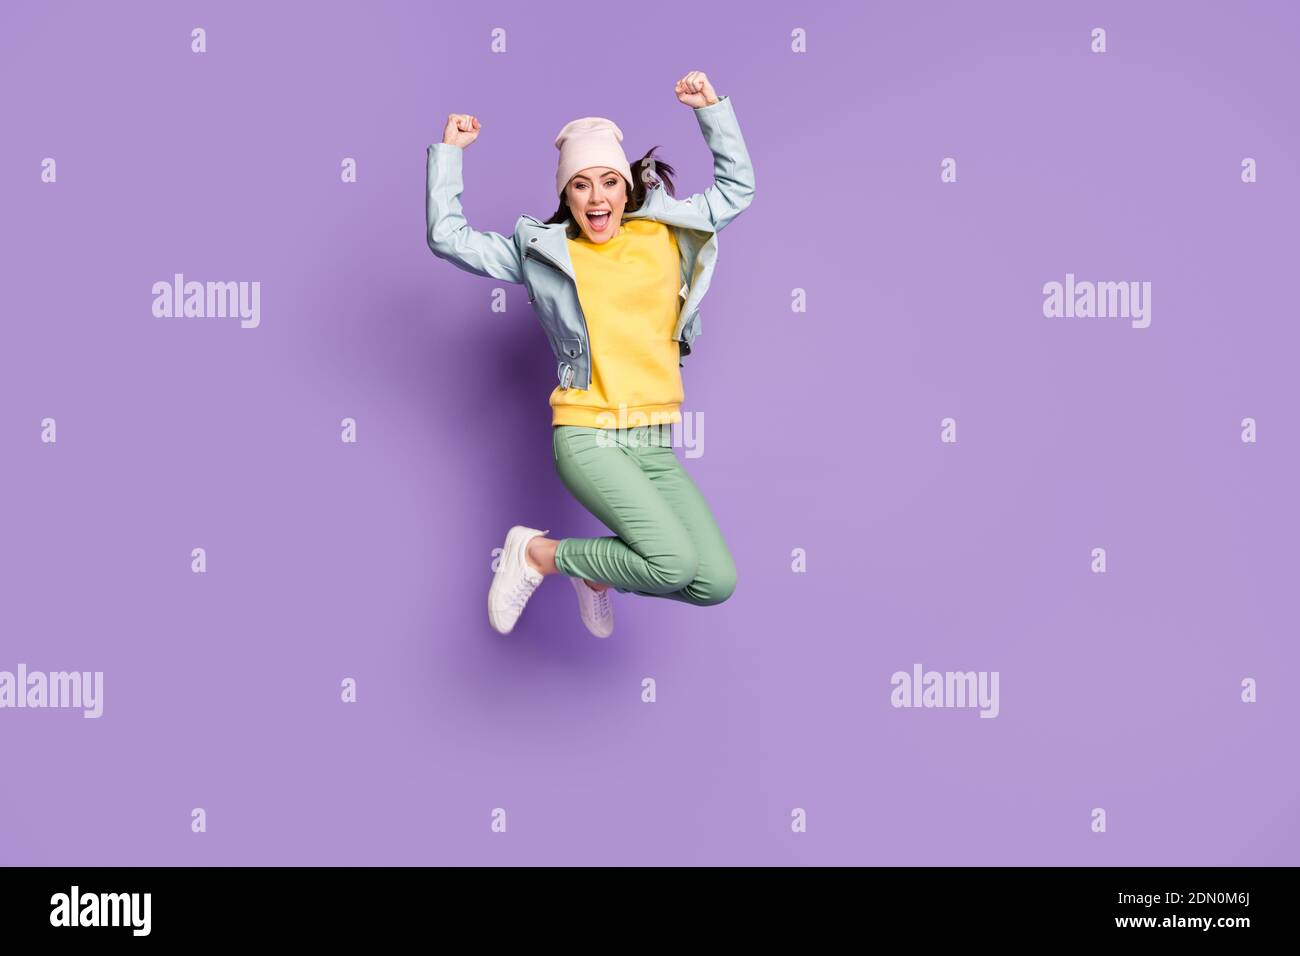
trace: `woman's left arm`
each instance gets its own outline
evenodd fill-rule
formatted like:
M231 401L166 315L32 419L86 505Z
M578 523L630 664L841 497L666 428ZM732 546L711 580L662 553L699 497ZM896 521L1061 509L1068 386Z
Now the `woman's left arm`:
M693 71L677 82L675 92L680 102L691 107L714 158L714 183L702 193L694 194L689 201L708 217L718 232L751 204L756 189L752 163L729 97L717 95L703 72Z

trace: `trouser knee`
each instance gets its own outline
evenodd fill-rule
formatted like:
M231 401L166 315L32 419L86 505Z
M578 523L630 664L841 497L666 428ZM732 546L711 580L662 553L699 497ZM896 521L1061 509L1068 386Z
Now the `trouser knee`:
M699 565L699 559L695 547L688 542L683 542L675 547L669 554L648 560L648 571L654 582L650 590L656 593L671 593L686 588L697 576Z
M733 565L726 570L715 573L707 583L695 582L692 589L695 595L696 603L703 605L715 605L723 603L731 597L736 587L736 573Z

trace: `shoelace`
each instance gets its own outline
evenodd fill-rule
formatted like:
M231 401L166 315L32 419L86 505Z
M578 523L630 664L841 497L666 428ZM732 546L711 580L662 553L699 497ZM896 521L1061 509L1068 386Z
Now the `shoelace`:
M531 581L526 578L522 578L516 585L507 602L508 606L512 610L521 610L537 586L539 582Z
M599 617L606 617L609 613L609 607L607 589L595 592L596 609Z
M507 608L513 612L520 612L532 593L541 582L541 578L530 580L525 545L520 551L520 559L524 564L524 572L507 601Z

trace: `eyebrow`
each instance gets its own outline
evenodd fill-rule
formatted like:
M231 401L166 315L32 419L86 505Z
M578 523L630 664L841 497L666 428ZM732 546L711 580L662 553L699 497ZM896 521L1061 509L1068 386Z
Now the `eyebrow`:
M617 171L609 170L597 178L604 178L605 176L618 175ZM575 175L575 178L581 178L590 181L592 178L580 173Z

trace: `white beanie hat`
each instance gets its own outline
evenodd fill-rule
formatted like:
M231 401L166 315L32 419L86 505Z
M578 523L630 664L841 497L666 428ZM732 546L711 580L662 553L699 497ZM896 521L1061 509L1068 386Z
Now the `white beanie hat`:
M583 169L596 166L612 168L623 174L630 189L634 183L629 163L620 144L623 138L622 130L611 120L600 117L584 117L567 123L557 134L555 145L560 153L556 178L557 194L562 197L565 187L572 176Z

